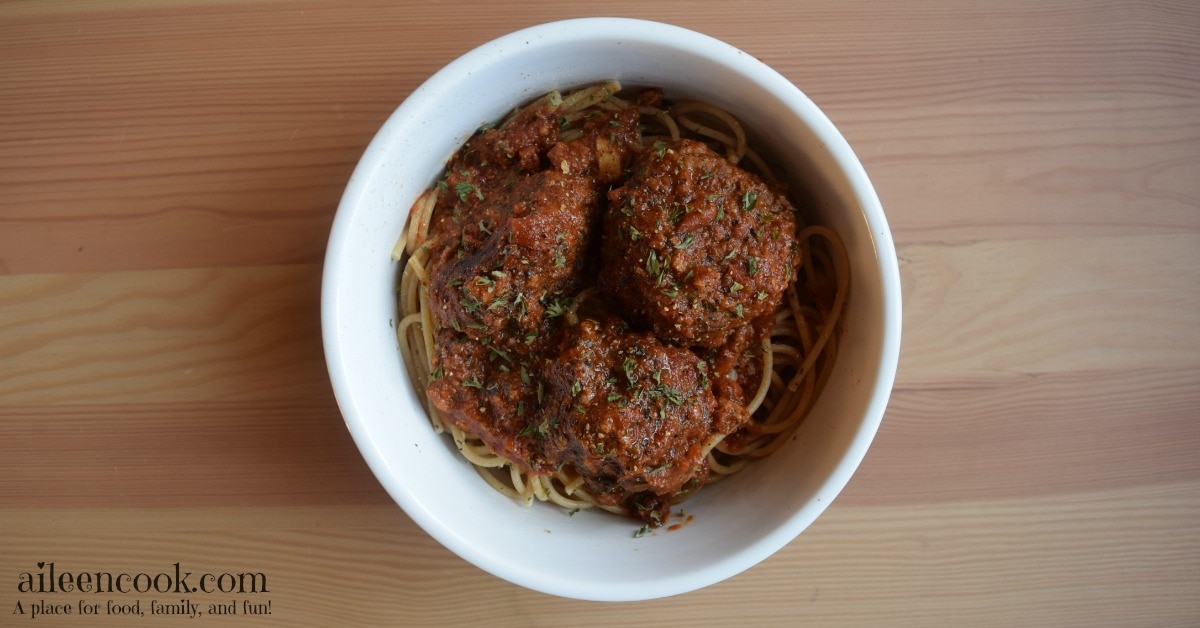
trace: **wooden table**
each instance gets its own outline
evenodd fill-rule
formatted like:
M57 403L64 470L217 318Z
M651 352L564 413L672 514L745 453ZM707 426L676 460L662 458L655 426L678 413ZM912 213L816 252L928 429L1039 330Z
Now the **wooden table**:
M36 602L73 606L73 616L41 616L32 625L180 625L180 617L150 615L150 602L198 601L205 625L558 625L567 623L748 625L1195 625L1200 622L1200 12L1191 2L626 2L574 7L555 2L112 1L91 3L23 1L0 4L0 625L23 625ZM758 567L701 592L650 602L615 605L564 600L520 589L472 567L427 537L384 495L342 425L325 373L319 330L319 279L327 232L344 184L371 135L398 103L433 71L479 43L532 23L589 14L625 15L668 21L725 39L781 71L826 110L861 156L889 215L901 257L905 310L903 350L895 394L874 447L843 495L810 530ZM174 575L175 563L216 585L226 573L263 573L269 591L178 595L27 591L50 564L62 571ZM142 618L106 615L108 602L141 602ZM232 602L237 616L209 617L209 604ZM99 615L80 618L79 599Z

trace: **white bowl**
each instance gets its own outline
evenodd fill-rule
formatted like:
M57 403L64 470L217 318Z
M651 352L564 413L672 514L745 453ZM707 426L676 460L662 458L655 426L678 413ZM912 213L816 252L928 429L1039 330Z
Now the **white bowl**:
M449 64L412 93L385 123L364 153L348 184L334 220L324 267L322 306L324 346L334 391L352 437L383 487L418 525L456 554L496 576L528 588L565 597L607 601L651 599L695 590L745 571L790 542L825 510L851 477L875 436L891 391L898 358L901 324L900 282L893 242L881 205L858 159L827 117L789 81L750 55L705 35L663 24L629 19L594 18L550 23L519 31L483 45ZM810 415L787 446L728 480L702 490L684 506L695 519L681 529L634 538L638 523L594 510L569 517L562 509L541 502L525 508L492 490L459 455L447 436L434 434L402 363L395 336L397 268L389 256L415 197L434 182L450 155L481 125L546 92L606 80L661 87L670 95L694 97L724 107L763 137L762 148L813 196L816 219L839 232L849 249L853 280L836 369Z

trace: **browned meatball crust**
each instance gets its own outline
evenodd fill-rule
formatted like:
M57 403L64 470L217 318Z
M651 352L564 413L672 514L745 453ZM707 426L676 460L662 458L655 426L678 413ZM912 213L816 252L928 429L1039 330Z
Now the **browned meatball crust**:
M681 346L719 347L733 330L752 319L776 310L786 287L794 280L797 266L796 221L793 208L788 200L754 175L739 168L697 141L662 143L642 154L634 163L626 184L609 192L609 208L604 218L601 286L633 320Z
M648 333L630 332L621 320L609 317L602 321L583 320L568 334L558 355L548 363L546 411L556 419L547 446L548 457L568 463L588 479L588 487L598 499L639 512L664 503L693 479L702 483L708 472L704 444L715 435L734 430L745 413L723 416L709 384L708 365L688 350L666 345Z
M477 224L468 224L466 234L472 229L485 232L481 242L473 248L465 234L454 244L440 248L442 255L431 264L431 310L439 327L454 329L476 340L488 338L499 348L525 355L532 346L550 339L550 323L556 304L579 289L598 208L597 195L588 179L551 170L516 179L510 186L489 188L473 215L484 216ZM445 239L454 238L450 230Z

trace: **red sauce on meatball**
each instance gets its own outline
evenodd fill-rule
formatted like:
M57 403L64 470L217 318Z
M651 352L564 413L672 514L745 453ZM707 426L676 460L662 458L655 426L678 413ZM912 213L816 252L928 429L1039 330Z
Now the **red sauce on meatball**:
M683 140L643 152L625 185L610 192L604 228L602 258L606 271L601 277L601 285L625 310L659 336L686 346L718 347L749 320L776 311L785 288L796 279L796 224L792 204L754 175L739 168L697 141Z
M566 467L580 474L590 495L600 504L624 507L655 527L666 522L673 496L703 483L709 472L706 445L715 437L731 434L746 422L745 391L759 367L753 357L796 270L794 209L783 195L698 142L685 140L642 147L639 105L658 104L662 93L648 89L634 106L594 114L569 141L558 138L562 111L548 103L527 108L500 128L477 132L449 162L432 218L428 300L435 323L436 349L428 396L444 420L479 438L493 451L529 473L544 474ZM588 287L600 313L575 317L579 293Z

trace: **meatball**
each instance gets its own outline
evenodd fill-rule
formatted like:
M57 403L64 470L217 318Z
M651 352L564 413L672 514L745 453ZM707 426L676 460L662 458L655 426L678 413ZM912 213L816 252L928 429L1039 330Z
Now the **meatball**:
M555 417L546 445L547 456L572 466L587 479L588 490L603 503L628 507L652 523L664 521L671 496L693 480L702 483L708 474L704 445L715 434L730 431L737 426L718 414L718 405L709 386L707 364L690 351L662 344L650 334L631 332L620 319L608 318L602 321L584 319L573 330L555 358L547 362L545 411Z
M473 135L448 163L443 177L437 184L436 206L431 221L432 234L447 244L472 251L477 250L491 235L496 224L503 219L509 209L502 203L497 203L498 195L511 192L514 183L528 173L543 169L543 155L558 139L558 107L535 106L524 110L501 128L484 129Z
M484 201L495 222L467 225L456 242L448 242L455 236L448 230L441 240L430 270L430 307L440 328L451 328L475 340L492 339L496 347L523 355L549 338L550 318L561 312L563 302L580 288L589 245L599 211L597 197L588 179L550 170L516 179L510 186L488 188ZM480 243L474 247L467 239L475 228L484 233Z
M537 425L541 413L536 385L531 374L541 371L541 362L533 358L517 359L500 349L487 338L476 340L446 329L440 331L437 338L436 368L426 391L429 400L446 422L482 440L491 451L527 471L540 472L546 464L541 453L540 438L531 425Z
M720 347L734 329L777 309L787 286L794 281L798 264L795 210L788 200L750 172L746 172L697 141L683 140L671 143L659 142L636 159L626 184L609 192L609 207L604 217L600 285L630 319L648 327L657 335L683 346Z

